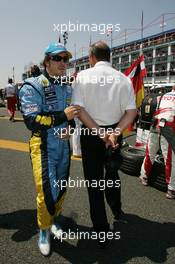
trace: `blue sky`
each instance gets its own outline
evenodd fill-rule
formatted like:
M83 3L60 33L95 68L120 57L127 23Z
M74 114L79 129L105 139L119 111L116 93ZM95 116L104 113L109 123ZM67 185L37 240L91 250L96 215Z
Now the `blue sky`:
M123 29L130 28L136 28L140 27L142 9L144 12L144 25L147 24L163 13L175 13L175 0L124 0L126 1L110 0L106 1L102 0L66 0L62 1L58 0L0 0L0 34L1 38L0 47L0 87L2 87L7 83L8 76L12 76L12 71L14 65L15 67L15 80L20 82L22 73L24 70L24 66L32 63L37 63L43 59L43 52L48 43L54 41L58 41L59 34L57 30L54 32L54 25L68 24L69 21L77 25L82 24L98 24L111 24L113 25L120 24L120 32L113 33L113 47L123 43L124 41L123 37L117 38ZM67 48L75 55L75 45L76 43L77 58L87 54L87 48L89 44L90 34L87 30L86 32L69 32L69 36ZM103 34L99 34L99 32L91 32L92 42L101 39L106 40L110 44L110 38ZM144 35L147 36L153 33L162 32L158 24L145 30ZM175 18L168 21L165 29L175 28ZM128 36L127 41L140 38L140 32ZM166 15L165 20L174 16L175 15ZM128 32L133 32L129 30Z

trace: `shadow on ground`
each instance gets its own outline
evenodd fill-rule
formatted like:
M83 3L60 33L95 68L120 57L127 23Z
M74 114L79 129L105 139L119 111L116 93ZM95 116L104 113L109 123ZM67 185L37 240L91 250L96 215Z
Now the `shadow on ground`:
M19 242L28 240L32 237L38 233L38 228L36 222L36 210L19 210L21 211L16 211L11 213L3 214L5 215L0 215L0 227L1 229L5 229L16 230L14 234L12 236L12 240Z
M15 124L17 122L24 122L24 120L22 119L16 119L14 120Z
M96 263L102 264L125 263L133 258L140 257L146 257L152 261L157 263L161 263L167 261L167 249L175 246L175 224L170 222L160 223L147 220L136 215L126 214L126 219L128 223L118 223L117 231L120 231L121 235L121 240L113 240L110 247L104 250L99 249L95 240L89 239L85 239L77 240L77 244L75 246L75 241L68 240L68 239L61 242L56 239L52 239L52 252L55 252L66 259L69 263L76 264ZM32 237L37 234L38 230L36 223L36 210L23 210L1 215L0 216L0 228L5 229L15 230L12 236L12 241L20 242L28 240ZM88 227L81 225L77 225L74 219L71 217L60 216L59 220L65 232L69 229L73 232L91 232L92 230Z

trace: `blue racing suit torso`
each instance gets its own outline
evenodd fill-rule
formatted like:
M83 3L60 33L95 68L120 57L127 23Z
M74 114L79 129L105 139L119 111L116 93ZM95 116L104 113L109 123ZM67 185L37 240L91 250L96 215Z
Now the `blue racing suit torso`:
M33 132L39 132L42 134L45 130L49 135L50 139L54 141L58 139L55 136L55 131L58 131L59 128L67 127L68 124L67 119L63 111L66 107L70 105L72 93L71 87L65 85L61 86L55 80L55 83L50 83L48 79L44 75L40 75L39 77L27 79L20 90L19 95L21 102L21 109L24 119L26 126ZM55 123L53 119L58 119Z

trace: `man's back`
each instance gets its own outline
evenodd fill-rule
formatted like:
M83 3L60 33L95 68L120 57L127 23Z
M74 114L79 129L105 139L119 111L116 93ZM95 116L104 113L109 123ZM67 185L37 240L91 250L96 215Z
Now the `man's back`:
M112 68L109 62L101 61L96 63L94 67L83 71L78 74L76 81L76 99L78 99L77 104L84 106L86 110L93 118L99 125L104 125L117 123L120 119L120 118L124 113L126 109L130 107L129 101L130 102L131 97L134 103L135 100L133 90L130 80L120 72ZM79 97L77 93L81 93Z

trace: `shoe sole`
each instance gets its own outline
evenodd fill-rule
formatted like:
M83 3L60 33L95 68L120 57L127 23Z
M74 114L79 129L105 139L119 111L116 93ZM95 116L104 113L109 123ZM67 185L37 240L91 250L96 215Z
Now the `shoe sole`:
M171 196L167 194L166 193L166 198L169 199L173 200L174 198L175 200L175 196Z
M39 244L38 243L38 247L41 254L46 257L50 255L51 251L51 245L49 246L49 250L47 254L44 254L41 249ZM50 242L49 243L50 245Z

